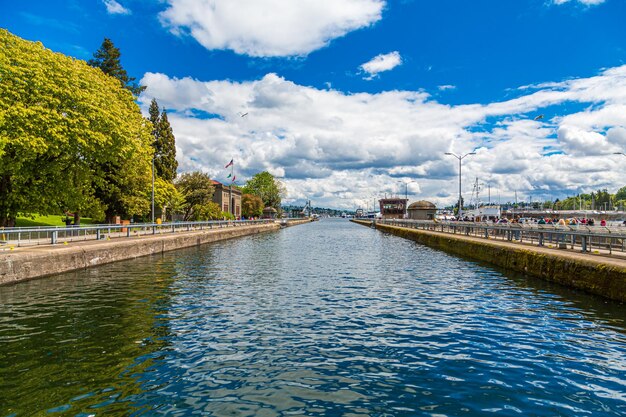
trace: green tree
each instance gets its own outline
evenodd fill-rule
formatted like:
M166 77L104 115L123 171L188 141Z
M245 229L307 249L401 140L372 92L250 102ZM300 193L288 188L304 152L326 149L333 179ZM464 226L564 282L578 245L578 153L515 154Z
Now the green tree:
M51 214L69 210L77 214L87 211L97 214L113 208L129 212L137 210L149 203L142 194L149 182L150 162L152 153L149 128L130 92L120 87L119 82L82 62L45 49L40 43L28 42L0 29L0 226L12 226L18 213Z
M242 189L243 193L255 195L261 198L265 206L272 207L280 211L282 198L285 194L285 188L281 182L275 179L273 175L266 171L257 174L250 179Z
M205 206L206 212L205 217L206 215L206 219L211 220L218 220L223 218L221 208L219 204L211 201Z
M258 217L262 216L264 207L263 202L260 197L252 194L242 194L242 215L247 218L252 217Z
M151 123L152 127L152 135L156 143L156 138L158 134L157 127L158 129L158 124L160 117L160 110L157 101L153 98L149 107L149 115L148 119Z
M157 134L155 138L154 149L155 147L155 175L167 181L171 182L176 178L178 165L176 158L175 138L171 127L167 117L167 113L163 111L159 119L157 126Z
M171 219L171 215L179 211L184 205L185 201L183 196L174 185L174 184L161 178L155 178L155 211L161 212L162 218L165 219ZM147 195L151 195L151 190L147 190Z
M152 132L154 140L153 144L154 150L154 154L155 176L171 182L176 178L178 164L176 157L175 137L164 109L161 115L157 101L153 97L149 109L149 119L152 124L153 128Z
M204 216L206 207L212 200L214 189L212 182L208 175L198 171L185 173L180 176L175 183L176 187L183 196L185 201L182 207L182 211L184 216L184 220L201 220Z
M620 188L615 195L615 200L626 200L626 186Z
M122 66L120 61L121 55L120 51L109 38L104 38L100 48L93 54L94 58L88 61L88 64L94 67L99 68L106 74L119 80L122 86L132 92L134 96L138 96L147 88L144 86L140 86L135 83L135 78L129 77L126 71Z

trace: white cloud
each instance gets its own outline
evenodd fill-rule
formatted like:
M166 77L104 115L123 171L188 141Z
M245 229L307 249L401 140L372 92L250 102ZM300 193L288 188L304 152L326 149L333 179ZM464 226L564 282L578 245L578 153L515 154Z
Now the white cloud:
M359 68L363 71L369 75L363 78L370 80L376 77L380 72L389 71L402 64L402 59L398 51L393 51L393 52L378 55L369 61L363 64Z
M102 0L107 9L107 13L112 14L119 14L128 15L132 13L128 8L126 8L119 3L115 0Z
M578 2L584 5L588 6L592 6L601 4L605 2L607 0L553 0L553 3L557 5L561 5L567 3L571 1Z
M369 26L381 19L385 0L184 0L166 0L170 6L159 15L161 23L176 35L190 35L207 49L231 50L237 53L258 57L303 56L323 47L333 40L355 30Z
M443 154L449 151L461 153L474 151L478 154L463 160L464 190L468 199L473 177L491 183L492 201L499 195L502 201L513 200L515 191L522 200L531 192L534 198L561 197L565 194L604 188L615 190L624 185L623 171L618 169L613 152L626 150L626 65L606 70L597 76L550 83L521 90L521 96L510 100L486 104L446 105L439 103L425 92L397 91L352 94L298 85L275 74L268 74L259 80L244 82L195 80L191 78L171 78L164 74L146 73L140 83L149 87L140 98L145 111L153 97L168 110L176 137L180 166L183 171L202 169L218 179L224 179L224 163L235 157L238 178L245 179L257 172L267 170L281 176L288 188L290 201L312 198L316 205L352 208L383 194L403 194L404 188L397 181L419 181L409 188L411 199L428 199L438 204L451 204L456 198L458 161ZM547 113L566 103L579 103L581 110L568 114ZM534 122L533 117L540 112L547 114L545 119Z
M440 85L439 87L438 85L438 90L443 91L452 90L456 89L456 86L452 85Z

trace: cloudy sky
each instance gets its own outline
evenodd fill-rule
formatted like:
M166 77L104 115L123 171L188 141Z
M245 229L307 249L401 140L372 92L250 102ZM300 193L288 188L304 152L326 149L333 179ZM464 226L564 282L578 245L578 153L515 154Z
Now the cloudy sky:
M263 169L281 178L288 190L287 202L298 203L310 198L314 205L340 208L371 207L376 197L408 193L410 200L427 199L441 206L454 203L458 192L458 160L444 153L477 153L463 160L463 193L468 201L477 177L482 189L480 199L498 201L554 199L607 187L611 193L626 184L626 157L612 154L626 151L626 3L622 0L146 0L39 1L1 0L0 26L25 39L41 41L47 48L82 59L89 59L107 36L121 49L124 68L148 88L139 101L145 113L152 97L166 108L176 136L180 171L203 170L218 180L226 181L225 165L234 158L238 184Z

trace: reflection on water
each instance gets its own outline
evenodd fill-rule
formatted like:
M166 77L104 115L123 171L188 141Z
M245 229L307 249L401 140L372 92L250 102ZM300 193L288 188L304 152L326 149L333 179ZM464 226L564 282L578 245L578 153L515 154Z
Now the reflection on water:
M342 220L325 220L268 234L238 239L0 288L0 415L196 415L233 416L323 415L335 416L384 415L455 416L459 415L614 416L626 414L626 317L625 306L474 263Z

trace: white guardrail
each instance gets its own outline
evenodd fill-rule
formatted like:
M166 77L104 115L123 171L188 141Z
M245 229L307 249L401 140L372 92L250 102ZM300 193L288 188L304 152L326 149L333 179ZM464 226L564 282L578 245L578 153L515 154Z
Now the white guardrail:
M416 229L435 231L453 234L460 234L490 239L499 239L509 241L525 242L542 246L550 245L562 249L569 247L573 249L579 249L583 252L592 252L592 247L598 250L608 250L609 255L614 251L624 252L626 240L626 226L590 226L579 224L574 225L502 223L450 221L411 220L405 219L378 219L376 223Z
M126 238L143 235L168 234L220 228L237 227L286 221L290 219L261 219L259 220L199 221L195 222L145 223L134 223L122 225L116 224L58 227L0 228L0 251L5 247L21 247L25 246L59 244L80 241L119 238Z

